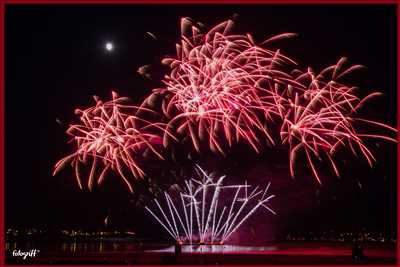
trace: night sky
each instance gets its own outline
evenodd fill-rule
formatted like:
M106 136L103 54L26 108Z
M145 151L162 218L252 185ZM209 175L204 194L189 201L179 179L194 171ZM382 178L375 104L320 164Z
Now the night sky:
M6 5L6 227L83 228L98 229L108 213L118 226L145 232L153 222L141 209L132 204L137 196L131 196L118 179L110 180L94 192L80 192L70 170L65 170L55 177L51 176L55 162L72 149L64 132L69 123L76 122L74 108L94 105L92 95L97 95L104 99L110 99L112 88L121 95L130 97L134 103L140 103L151 90L161 86L160 79L168 70L159 63L164 55L174 55L174 47L180 36L180 17L190 17L209 26L236 16L238 33L251 32L258 42L281 32L297 32L299 37L278 42L282 52L294 59L304 68L308 66L318 70L335 63L344 55L351 63L366 65L367 69L350 75L347 83L359 86L361 96L378 89L385 95L373 101L362 112L366 116L396 127L396 9L394 5L347 5L343 6L291 5L212 5L122 5L116 6L86 5ZM396 146L381 142L369 142L379 161L372 170L363 160L348 157L341 179L332 176L320 187L310 175L302 175L294 180L289 175L287 154L268 151L260 155L254 155L249 147L243 151L239 148L233 149L226 159L210 155L198 158L204 165L237 177L246 176L250 181L267 176L278 196L273 205L280 213L273 218L267 215L262 223L271 226L269 232L284 234L290 231L309 231L315 229L339 229L352 230L362 227L373 230L388 232L396 230ZM135 71L145 64L153 64L151 81ZM112 41L115 49L110 53L104 49L106 41ZM145 33L150 32L157 36L157 41Z

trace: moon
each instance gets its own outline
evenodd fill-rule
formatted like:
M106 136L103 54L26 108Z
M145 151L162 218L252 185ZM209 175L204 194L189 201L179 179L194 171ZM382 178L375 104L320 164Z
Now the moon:
M110 52L114 50L114 46L112 42L106 42L105 47L106 51Z

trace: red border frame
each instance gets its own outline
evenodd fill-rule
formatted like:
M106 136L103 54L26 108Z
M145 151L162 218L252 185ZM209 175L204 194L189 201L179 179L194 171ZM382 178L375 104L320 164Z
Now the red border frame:
M400 109L399 105L400 101L400 53L399 49L400 45L400 0L246 0L163 0L84 0L0 0L0 266L5 266L5 200L5 120L5 28L5 5L8 4L361 4L395 4L397 11L397 105L397 128L400 129ZM398 134L397 155L397 208L399 211L400 203L400 199L399 195L400 189L400 183L399 179L400 173L400 138ZM400 224L400 213L397 211L397 253L396 266L400 266L400 244L399 240ZM339 265L338 266L344 267L347 265ZM278 265L281 267L285 267L285 265ZM163 267L168 265L159 265ZM312 265L315 266L322 266L320 265ZM352 266L359 266L357 265L349 265ZM77 267L79 265L72 265ZM151 267L151 265L146 266Z
M5 67L4 61L5 51L4 39L5 26L5 10L4 3L0 2L0 16L1 21L0 30L0 202L1 200L0 207L0 266L4 266L5 256L5 222L4 224L5 216L4 212L5 208L5 171L4 173L5 165L5 160L4 156L5 152L5 130L4 126L5 116L5 100Z
M398 4L400 0L113 0L46 0L0 0L2 5L7 4Z
M400 97L400 89L399 91L400 85L400 54L399 50L400 42L400 37L399 33L400 29L400 4L398 1L397 4L397 13L396 11L397 17L397 89L397 129L399 129L400 125L400 109L399 105ZM399 195L400 189L400 184L399 180L400 172L400 163L399 165L400 157L400 139L398 134L397 153L397 260L396 265L400 265L399 257L400 255L400 244L399 240L400 222L400 212L399 214L400 199Z

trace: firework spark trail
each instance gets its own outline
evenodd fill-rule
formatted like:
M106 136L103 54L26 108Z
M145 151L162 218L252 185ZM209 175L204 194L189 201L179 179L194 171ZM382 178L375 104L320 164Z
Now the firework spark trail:
M289 145L290 174L295 176L295 162L303 152L314 177L321 184L320 176L316 165L323 155L331 165L335 175L340 175L334 156L339 149L349 149L354 155L361 153L371 166L375 160L373 154L365 143L365 139L372 138L395 142L397 138L392 138L387 134L397 134L397 130L385 124L356 117L356 113L365 103L381 94L377 92L372 93L363 98L356 96L356 87L349 87L337 81L363 66L359 65L346 67L346 58L340 59L338 63L325 69L318 74L310 68L304 71L295 70L288 72L296 62L282 54L278 50L274 51L261 47L273 41L292 36L291 33L281 34L257 45L251 35L232 34L233 21L222 22L206 33L202 33L189 18L183 18L181 22L182 42L177 45L176 58L166 58L162 62L171 66L171 73L164 78L165 88L154 90L154 94L161 94L165 96L162 104L164 114L169 118L168 130L189 136L195 150L200 152L202 144L207 144L211 151L225 155L224 147L240 140L244 140L258 153L262 148L262 144L265 140L270 146L280 143ZM360 133L355 126L361 122L365 125L377 127L388 132L383 134ZM164 135L164 146L168 145L169 135ZM277 131L281 139L274 138Z
M295 176L295 164L303 155L317 181L321 183L317 161L326 160L332 167L333 172L339 177L339 167L335 160L336 152L346 150L355 155L361 154L371 166L376 159L367 145L366 139L380 139L384 141L397 142L397 130L385 124L359 117L358 112L367 102L382 94L375 92L361 98L357 96L355 87L350 87L340 82L343 77L363 67L359 65L346 67L346 58L340 59L338 63L316 73L309 67L305 71L293 70L294 61L279 51L266 48L271 42L295 35L290 33L278 35L258 44L250 34L232 34L233 21L224 21L204 34L189 18L182 18L181 23L181 43L176 45L176 57L165 58L162 62L170 66L171 71L163 80L164 88L154 89L152 94L138 107L124 104L125 98L119 98L113 92L113 100L105 103L96 98L96 106L83 110L76 110L82 123L70 126L67 132L77 147L75 152L59 161L55 166L54 174L69 163L74 167L77 184L82 188L82 171L85 165L90 167L88 186L91 191L95 182L101 184L108 173L113 170L123 179L131 192L133 190L129 176L142 177L146 174L138 162L145 149L162 160L161 150L157 150L160 141L167 148L172 140L181 141L187 137L195 150L201 152L203 146L216 153L225 155L227 147L244 139L256 153L263 151L263 143L272 146L280 143L288 146L290 175ZM156 106L154 99L161 96L161 113L158 122L150 122L143 118ZM362 131L360 125L377 128L381 132L377 134ZM205 215L200 213L196 203L192 208L204 226ZM233 219L231 211L228 219Z
M286 97L281 100L285 109L282 117L283 121L280 132L281 139L283 144L289 144L290 172L294 176L294 166L297 156L301 151L305 151L306 159L317 181L322 183L316 167L315 159L322 160L322 155L326 157L336 175L341 176L333 157L339 149L349 150L356 156L358 150L371 166L375 160L373 155L363 139L368 138L382 139L388 141L397 142L396 139L383 134L366 134L358 131L355 126L361 123L376 127L386 131L397 133L396 129L385 124L356 117L354 114L369 100L382 94L376 92L372 93L361 99L355 95L356 88L346 86L333 80L361 67L357 65L340 71L346 59L341 59L337 64L327 68L317 75L313 73L311 69L304 73L298 72L298 77L293 79L298 83L291 88L291 92L286 91L281 94Z
M216 242L223 243L245 222L253 215L255 211L262 207L274 214L276 213L269 207L265 204L275 195L266 195L270 184L263 190L259 190L258 187L254 188L248 196L247 189L251 185L244 184L225 186L223 184L224 176L219 177L215 183L212 176L203 171L199 166L196 167L202 174L202 179L192 179L185 181L187 192L179 192L179 196L176 201L166 192L164 192L164 197L168 207L163 209L158 200L154 200L162 216L158 215L147 206L146 209L178 243L191 243L195 242L202 243L212 243ZM231 189L237 189L233 200L230 213L225 213L226 206L218 205L221 192ZM181 218L186 217L188 213L187 208L191 209L194 206L197 211L195 215L191 212L186 225ZM234 209L234 203L243 201L238 211ZM193 234L193 223L197 223L198 232ZM211 204L207 203L209 199L206 192L211 193ZM178 207L180 204L183 211L183 215L179 214ZM246 192L242 197L238 198L240 192ZM255 201L254 199L261 194L263 195ZM250 206L250 208L245 209L246 206ZM192 186L197 183L197 187ZM179 221L179 225L174 222ZM221 221L226 221L221 225ZM212 220L212 224L209 228L209 226ZM214 224L217 219L218 223ZM188 201L183 200L188 198ZM223 211L219 212L220 208Z
M138 158L147 150L151 152L159 159L163 159L163 157L157 149L157 143L160 143L165 130L165 125L158 122L151 122L135 114L149 113L154 116L154 111L126 104L128 99L120 97L113 91L111 101L103 103L98 97L94 97L97 105L84 110L76 110L76 114L79 115L81 123L70 126L67 130L67 134L72 136L71 142L75 143L77 148L75 152L61 159L55 166L54 175L69 163L74 168L77 181L80 188L82 189L81 175L81 165L86 165L91 166L88 181L88 187L91 191L96 180L99 185L103 182L105 176L109 170L113 170L120 175L131 192L133 189L128 175L138 178L144 177L144 172L139 165ZM103 168L99 175L98 169Z
M274 140L260 118L259 113L264 113L266 118L271 118L279 114L279 109L269 100L275 97L275 93L270 90L266 91L259 84L270 82L281 77L289 79L290 75L278 69L278 65L295 64L292 60L275 51L270 50L254 45L253 38L249 35L240 35L228 34L232 25L232 21L223 22L204 35L186 17L182 21L182 39L181 44L177 44L177 58L167 58L162 61L172 68L171 73L165 77L164 82L166 88L155 90L154 94L165 94L171 97L164 97L163 112L170 118L169 127L180 133L188 133L195 149L200 153L200 140L207 140L211 150L218 153L224 154L223 145L220 140L219 133L220 131L230 146L234 141L245 140L258 152L260 148L260 142L257 132L262 133L270 143L274 145ZM165 143L168 143L169 136L165 135ZM286 34L279 37L283 38L291 34ZM187 31L190 26L191 31Z

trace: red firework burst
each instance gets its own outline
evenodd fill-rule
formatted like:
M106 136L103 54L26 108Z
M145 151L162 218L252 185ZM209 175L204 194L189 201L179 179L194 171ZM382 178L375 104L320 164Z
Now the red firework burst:
M298 70L290 71L296 63L276 50L271 50L264 47L273 41L293 36L292 32L278 35L256 45L251 34L241 35L232 33L233 21L226 21L219 24L206 33L202 33L190 19L182 18L181 23L182 40L176 47L177 57L164 58L163 62L172 68L163 81L165 88L154 89L152 94L138 107L124 104L126 99L120 98L113 92L113 101L103 103L96 97L97 106L76 113L80 116L81 124L73 125L67 131L77 146L77 150L57 163L55 167L55 173L68 163L74 167L78 184L82 189L80 165L91 165L87 186L92 189L94 181L101 183L107 172L111 169L118 173L132 192L132 187L126 174L137 178L144 176L144 172L139 165L140 157L145 149L163 160L163 158L156 145L162 142L167 148L170 139L178 140L172 132L180 136L187 136L196 151L201 152L201 144L205 144L215 153L225 154L225 144L231 145L244 139L256 152L261 151L264 141L272 146L280 142L289 146L290 170L291 176L295 175L295 163L298 159L300 152L304 152L308 164L317 181L321 182L316 165L316 160L327 159L338 177L339 171L334 159L338 150L350 150L354 155L361 154L371 166L375 160L364 139L373 138L396 142L390 135L365 133L355 126L362 124L397 134L397 130L385 124L357 117L356 112L370 99L380 95L377 91L361 99L357 96L354 88L339 82L342 77L361 67L360 65L344 68L345 58L316 75L310 68L304 72ZM146 120L143 113L156 114L148 106L155 106L154 98L162 96L162 112L166 119L158 117L159 121L168 120L166 124ZM99 165L103 168L98 172Z
M171 73L164 78L165 89L156 89L154 94L164 94L163 111L170 120L168 126L180 133L188 134L195 149L200 152L200 140L207 140L211 151L224 154L222 143L226 142L230 145L235 141L242 139L249 143L256 152L260 151L260 141L265 139L272 145L276 144L271 129L280 129L281 142L290 146L290 170L293 177L295 159L298 152L303 151L316 179L321 182L313 159L321 159L321 153L326 155L335 172L339 176L338 169L333 159L335 152L340 148L349 148L355 155L359 150L371 166L375 158L364 143L363 138L375 138L397 142L394 138L383 135L360 133L354 128L354 122L361 122L396 132L396 129L381 123L354 117L354 113L368 100L381 94L376 92L361 99L355 95L355 88L336 82L343 76L362 67L359 64L343 70L345 59L341 59L338 63L327 68L317 75L309 68L307 72L296 71L286 72L295 62L278 51L274 51L261 47L272 41L292 36L292 33L281 34L256 45L251 35L231 34L232 21L225 21L204 34L187 18L181 20L182 43L177 46L177 58L167 58L162 61L171 67ZM163 142L167 143L168 135Z
M326 156L337 176L339 176L339 171L333 158L336 152L341 149L349 149L355 156L359 151L372 167L375 158L362 139L369 138L383 139L387 141L398 142L394 138L381 134L373 134L361 133L356 129L355 124L366 124L370 126L377 126L396 133L397 129L381 123L356 117L355 113L361 108L366 101L382 94L378 92L374 92L363 98L359 98L355 94L356 87L350 87L334 81L363 66L355 65L341 71L346 58L342 58L338 63L327 68L317 75L310 69L305 73L294 71L297 75L281 93L280 103L283 121L280 132L281 139L284 144L289 144L290 162L290 172L294 177L294 163L299 152L304 151L310 167L316 179L321 183L314 161L317 159L321 160L322 155Z
M273 51L255 45L251 35L241 35L229 34L234 22L230 21L223 22L204 34L187 18L183 18L181 22L182 39L181 44L177 46L177 57L164 59L163 64L169 64L172 69L170 74L165 77L164 82L166 88L155 90L155 94L161 93L166 95L163 105L163 112L170 118L169 127L175 129L179 133L185 133L189 135L195 149L200 152L199 140L207 140L209 146L212 151L225 154L218 135L222 135L229 145L236 140L242 139L249 143L255 151L259 151L260 141L257 133L261 133L268 138L269 143L275 143L269 131L265 126L264 118L271 119L280 113L273 100L277 96L275 91L263 88L264 84L272 85L278 79L291 79L290 75L279 69L281 65L294 64L292 60L280 54L279 50ZM288 37L294 34L287 33L269 39L262 44L281 38Z
M90 171L88 177L88 187L91 191L95 180L98 184L102 183L108 171L113 170L120 175L131 192L133 191L129 176L140 178L144 176L144 172L139 164L139 160L148 150L161 160L163 157L157 149L157 145L162 143L162 136L165 130L165 125L158 122L153 122L143 119L143 114L147 113L154 116L154 111L126 104L128 99L119 97L113 91L111 101L103 103L98 97L94 97L97 105L84 110L77 109L75 113L79 115L81 123L70 126L67 131L68 135L72 136L71 142L76 144L76 151L62 159L55 166L54 175L68 163L75 169L75 175L79 186L82 190L82 184L81 179L82 173L81 169L83 165L90 166Z

